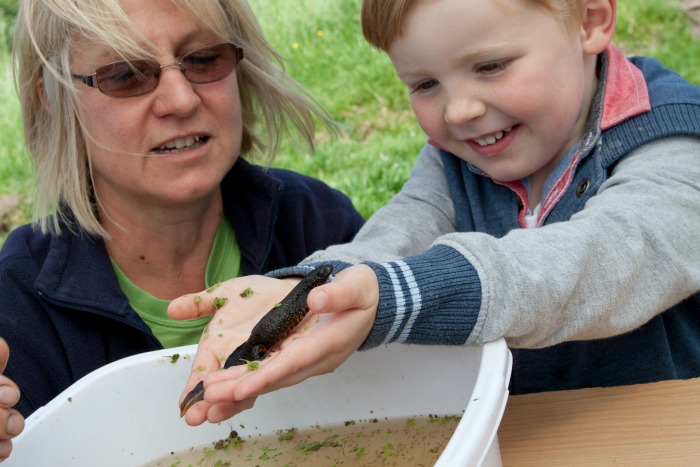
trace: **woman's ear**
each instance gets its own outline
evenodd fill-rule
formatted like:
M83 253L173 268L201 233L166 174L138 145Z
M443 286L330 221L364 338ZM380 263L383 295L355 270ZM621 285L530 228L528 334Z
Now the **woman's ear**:
M583 51L591 55L596 55L602 52L610 43L614 35L616 23L616 0L586 0L581 28Z
M36 82L36 87L35 91L41 103L43 108L48 112L50 112L50 104L47 98L45 89L43 76L40 76Z

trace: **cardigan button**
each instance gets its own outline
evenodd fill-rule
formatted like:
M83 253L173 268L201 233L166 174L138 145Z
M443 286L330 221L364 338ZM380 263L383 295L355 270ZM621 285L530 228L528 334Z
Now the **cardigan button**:
M590 186L590 181L587 179L583 179L579 184L576 189L576 196L579 198L583 196Z

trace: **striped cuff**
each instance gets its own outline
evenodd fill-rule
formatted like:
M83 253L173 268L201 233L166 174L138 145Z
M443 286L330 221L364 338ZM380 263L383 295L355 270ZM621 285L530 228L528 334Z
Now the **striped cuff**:
M366 263L374 270L379 282L379 305L374 328L360 350L394 342L440 345L464 345L476 322L481 303L481 286L477 273L469 262L454 249L440 245L431 248L423 254L388 263Z

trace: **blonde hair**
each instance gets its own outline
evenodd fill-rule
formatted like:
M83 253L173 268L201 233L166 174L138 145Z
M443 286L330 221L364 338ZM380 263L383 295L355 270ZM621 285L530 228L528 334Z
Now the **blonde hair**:
M387 51L394 39L402 33L402 27L405 16L410 8L419 0L363 0L361 11L361 18L363 34L367 41L377 49ZM570 29L582 20L584 4L583 0L521 0L531 7L542 8L559 17L565 24Z
M118 0L21 0L16 25L13 54L24 128L25 143L34 163L36 182L33 221L44 232L60 233L60 224L65 223L71 230L78 226L91 235L108 238L96 214L88 154L85 142L88 137L83 130L75 85L69 68L70 58L78 40L85 39L104 45L125 59L153 58L155 52L126 16ZM243 134L240 153L251 157L257 152L265 154L268 163L272 160L285 136L298 136L313 150L315 129L314 114L325 123L331 122L329 116L308 93L285 73L282 58L266 40L246 0L170 0L202 28L243 49L244 58L236 69L243 120Z

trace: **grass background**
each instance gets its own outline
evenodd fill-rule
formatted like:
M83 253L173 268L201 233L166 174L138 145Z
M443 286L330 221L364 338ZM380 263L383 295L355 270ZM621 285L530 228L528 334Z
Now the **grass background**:
M333 138L323 130L319 132L316 153L310 154L286 144L272 165L290 168L319 178L348 194L362 214L367 217L398 191L407 178L424 138L411 113L403 86L398 81L387 57L365 44L359 22L360 0L249 0L270 41L286 59L285 65L288 73L309 89L343 127L339 137ZM693 35L693 23L677 0L621 0L618 4L618 22L615 42L625 53L654 56L695 84L700 84L700 40ZM29 220L29 201L32 189L31 165L23 146L19 107L11 71L11 33L18 0L0 0L0 233Z

